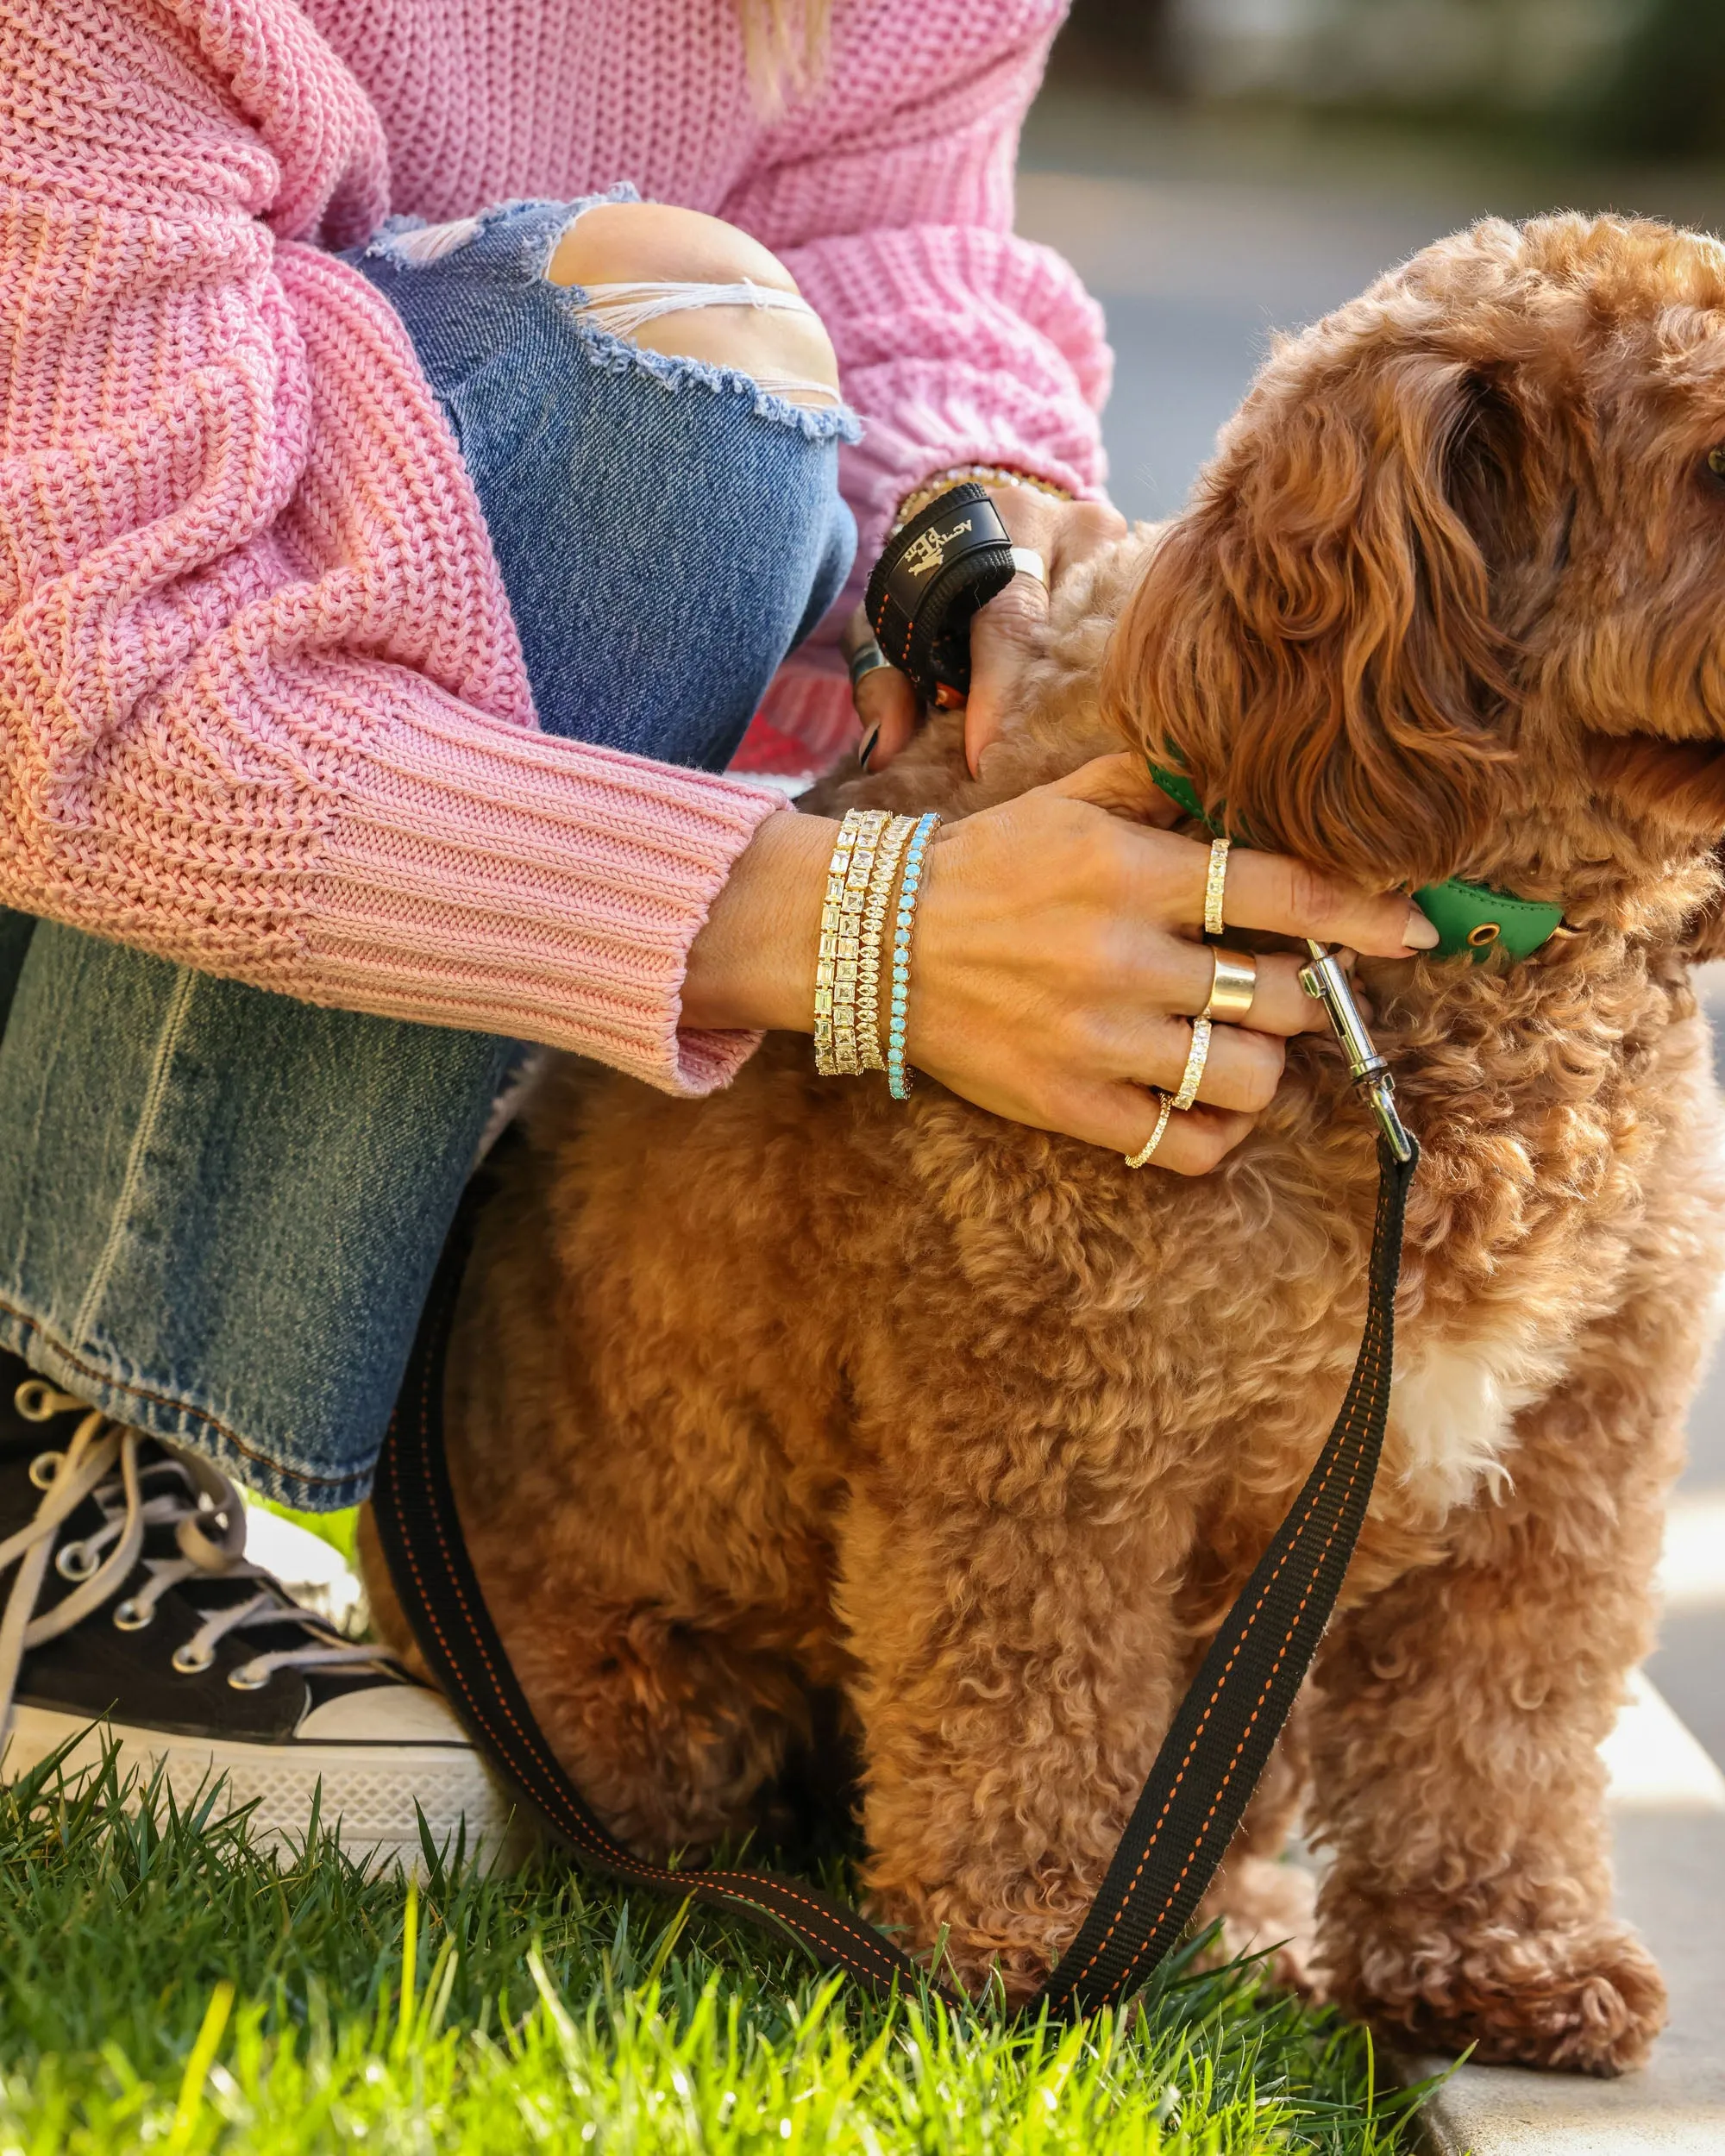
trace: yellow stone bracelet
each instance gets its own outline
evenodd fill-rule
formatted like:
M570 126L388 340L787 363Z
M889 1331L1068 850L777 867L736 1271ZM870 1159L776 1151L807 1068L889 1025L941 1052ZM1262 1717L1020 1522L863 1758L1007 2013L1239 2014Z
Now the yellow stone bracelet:
M828 993L831 1028L828 1075L859 1075L862 1070L856 1034L856 1000L861 951L861 923L878 838L890 820L887 811L849 812L841 830L830 867L817 971L817 1022L823 988ZM817 1067L821 1069L820 1042L817 1038ZM831 967L831 981L823 981L823 969Z
M842 923L845 917L843 905L858 830L865 812L854 809L847 812L841 824L829 865L820 926L814 997L814 1051L817 1071L824 1076L836 1075L834 1007Z
M880 1030L880 1002L881 948L887 912L896 884L900 860L917 819L912 816L894 816L877 844L862 921L856 1014L856 1031L861 1063L865 1070L886 1070Z
M901 499L892 523L890 537L941 494L963 483L974 480L993 488L1025 488L1067 502L1075 498L1063 487L1031 473L990 463L973 462L950 467L927 479Z

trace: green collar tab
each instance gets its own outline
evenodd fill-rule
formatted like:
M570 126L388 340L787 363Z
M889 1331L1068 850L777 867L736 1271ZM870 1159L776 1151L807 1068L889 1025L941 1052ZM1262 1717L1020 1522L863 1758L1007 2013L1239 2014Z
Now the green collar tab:
M1439 930L1440 939L1433 957L1469 956L1477 963L1493 949L1502 949L1518 962L1531 956L1545 944L1562 923L1562 906L1531 900L1480 884L1453 879L1414 891L1414 900ZM1151 762L1148 766L1157 786L1186 812L1214 832L1217 830L1189 777Z

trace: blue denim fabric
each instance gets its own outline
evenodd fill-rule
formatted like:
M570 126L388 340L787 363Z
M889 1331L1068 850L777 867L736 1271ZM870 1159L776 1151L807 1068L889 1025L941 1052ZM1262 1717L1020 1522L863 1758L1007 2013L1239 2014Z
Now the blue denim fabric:
M481 500L546 730L592 739L590 713L604 711L604 739L615 748L717 770L730 762L773 668L762 661L800 642L837 598L855 549L855 526L836 489L837 443L858 431L846 411L795 406L762 391L748 376L641 348L580 319L584 292L546 282L548 260L582 204L526 202L486 212L472 239L431 263L407 260L393 244L419 222L398 219L351 260L402 314L423 367L455 427ZM634 199L626 187L589 201Z
M514 1043L309 1006L0 909L0 1342L110 1413L209 1454L250 1488L314 1510L354 1503L366 1490L434 1264ZM488 213L472 243L432 264L409 264L382 237L360 261L400 314L457 429L495 544L546 730L691 765L723 766L782 655L837 597L854 548L854 527L836 489L836 450L849 416L805 411L765 395L748 378L639 350L576 319L577 298L540 281L555 241L580 205L532 204Z

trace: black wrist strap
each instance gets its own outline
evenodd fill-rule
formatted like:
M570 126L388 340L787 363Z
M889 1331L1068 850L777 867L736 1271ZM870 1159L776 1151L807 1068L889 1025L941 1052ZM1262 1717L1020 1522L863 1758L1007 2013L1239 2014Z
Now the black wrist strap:
M1015 573L1010 536L987 486L968 481L944 492L892 536L878 558L865 590L864 611L888 661L908 676L929 702L941 686L963 694L970 684L969 631L973 614L1007 586Z
M1300 1495L1223 1623L1164 1741L1116 1855L1074 1943L1032 2006L1063 2020L1118 2002L1142 1985L1178 1939L1223 1857L1325 1631L1366 1514L1386 1426L1405 1200L1419 1154L1402 1164L1380 1144L1380 1185L1371 1257L1364 1335L1342 1409ZM483 1185L475 1182L444 1251L380 1459L373 1497L380 1540L396 1593L425 1660L474 1741L530 1803L554 1837L588 1865L661 1892L737 1909L793 1935L823 1965L844 1969L879 1992L929 1981L900 1946L842 1904L800 1881L748 1870L673 1870L638 1859L605 1830L555 1759L515 1679L464 1545L443 1448L443 1363Z

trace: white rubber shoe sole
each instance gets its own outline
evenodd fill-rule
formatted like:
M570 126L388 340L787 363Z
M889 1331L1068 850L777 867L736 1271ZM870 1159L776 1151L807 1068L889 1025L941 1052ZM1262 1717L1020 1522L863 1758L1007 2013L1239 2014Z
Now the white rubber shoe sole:
M398 1861L407 1871L424 1871L418 1814L423 1813L434 1847L452 1851L464 1825L466 1851L488 1871L512 1870L526 1858L536 1838L466 1739L389 1744L299 1739L272 1744L213 1740L88 1719L18 1702L0 1764L0 1779L11 1783L66 1745L72 1745L63 1769L69 1783L100 1766L105 1741L117 1745L120 1776L146 1783L160 1762L177 1803L187 1807L221 1778L224 1808L255 1802L250 1831L254 1843L286 1851L302 1846L316 1801L323 1826L336 1833L344 1853L369 1870L386 1870ZM458 1730L440 1698L422 1693L425 1708Z

